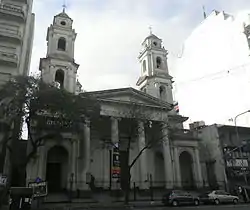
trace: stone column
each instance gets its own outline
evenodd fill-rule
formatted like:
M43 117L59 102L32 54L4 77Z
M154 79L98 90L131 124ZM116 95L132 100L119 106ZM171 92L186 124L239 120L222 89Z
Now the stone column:
M89 171L90 165L90 152L91 148L90 141L90 120L86 119L85 118L85 122L83 126L84 134L84 160L83 158L84 164L84 168L82 176L82 183L84 187L82 188L86 189L89 187L86 184L86 173L90 172Z
M195 169L196 173L196 179L197 187L199 188L203 186L203 182L201 170L201 166L200 161L198 148L195 148L194 150L195 156L195 160L196 164L194 165L196 165Z
M76 181L77 173L76 169L77 157L77 141L74 139L72 139L71 146L71 167L70 179L73 178L72 181L73 181L72 190L75 191L76 189ZM72 174L73 176L72 178L71 176Z
M5 160L3 170L4 175L5 175L9 176L10 174L11 160L10 162L11 156L11 154L8 148L6 148Z
M162 142L163 147L164 165L165 175L165 179L166 185L165 185L167 189L172 189L173 187L173 173L172 160L170 150L170 145L168 133L168 128L167 124L163 122L161 126L162 126L163 144Z
M149 185L147 181L148 177L147 170L147 160L146 151L144 151L139 158L140 172L140 189L146 189L150 186ZM138 147L140 152L146 145L145 133L144 122L142 121L138 121Z
M174 147L174 155L175 171L175 176L176 174L175 179L175 184L177 187L181 187L182 186L181 179L180 166L179 162L179 158L178 147Z
M45 146L43 145L42 147L41 145L38 151L39 151L39 164L38 173L38 177L39 177L44 180L46 179L44 171L45 169L45 167L44 167L46 163L45 164L46 159L45 161L45 155L46 149L45 151Z
M119 141L119 120L120 120L119 118L111 117L111 140L113 144L118 143Z

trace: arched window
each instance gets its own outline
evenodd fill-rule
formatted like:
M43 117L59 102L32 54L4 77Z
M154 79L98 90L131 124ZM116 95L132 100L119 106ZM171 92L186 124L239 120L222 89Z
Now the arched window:
M157 68L161 68L162 66L162 61L161 57L157 57L156 60L156 64Z
M160 99L165 100L166 96L166 88L164 86L160 86L159 89Z
M143 71L144 73L147 69L146 64L146 60L144 60L143 63Z
M65 51L66 49L66 39L62 37L60 39L59 37L58 44L58 50L60 50Z
M56 71L55 78L55 82L57 87L61 89L63 88L64 82L64 71L60 69Z

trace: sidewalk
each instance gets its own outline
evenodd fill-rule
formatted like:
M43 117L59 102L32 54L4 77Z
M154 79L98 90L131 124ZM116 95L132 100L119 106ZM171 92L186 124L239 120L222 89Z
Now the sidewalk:
M51 210L49 209L57 210L68 209L73 208L73 209L92 208L102 208L100 209L106 208L110 209L115 208L145 208L158 207L163 206L160 201L152 201L154 202L148 201L132 201L127 205L126 205L122 202L102 203L104 202L98 203L78 203L56 204L44 204L42 209L45 210Z

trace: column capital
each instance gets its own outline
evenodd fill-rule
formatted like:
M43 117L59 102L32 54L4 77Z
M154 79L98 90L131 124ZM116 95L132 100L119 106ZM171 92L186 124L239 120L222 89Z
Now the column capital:
M167 121L161 121L160 124L163 128L169 128L170 126L169 127L169 122Z
M89 118L85 118L84 120L84 124L89 127L90 126L90 122L91 122Z
M69 140L71 144L72 142L72 144L79 141L78 139L74 138L70 138L67 140Z
M137 120L137 130L139 133L144 132L145 126L145 122L147 121L143 120L139 120L141 119Z
M113 120L121 121L122 118L120 117L110 116L110 119Z
M143 125L146 121L147 120L141 119L137 119L138 125Z

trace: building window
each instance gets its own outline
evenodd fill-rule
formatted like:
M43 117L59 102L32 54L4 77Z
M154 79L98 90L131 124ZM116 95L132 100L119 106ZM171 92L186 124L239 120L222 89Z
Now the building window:
M146 60L144 60L143 63L143 72L146 72L147 69L146 64Z
M62 89L64 84L64 71L60 69L56 71L55 77L55 81L56 87L59 87L57 88Z
M165 100L166 92L166 88L164 86L160 86L159 89L160 99Z
M59 37L58 44L58 50L60 50L65 51L66 49L66 39L62 37L60 39Z
M61 25L65 26L66 24L66 22L64 21L59 22L61 23Z
M156 60L156 62L157 68L161 68L162 64L162 60L161 57L157 57Z

